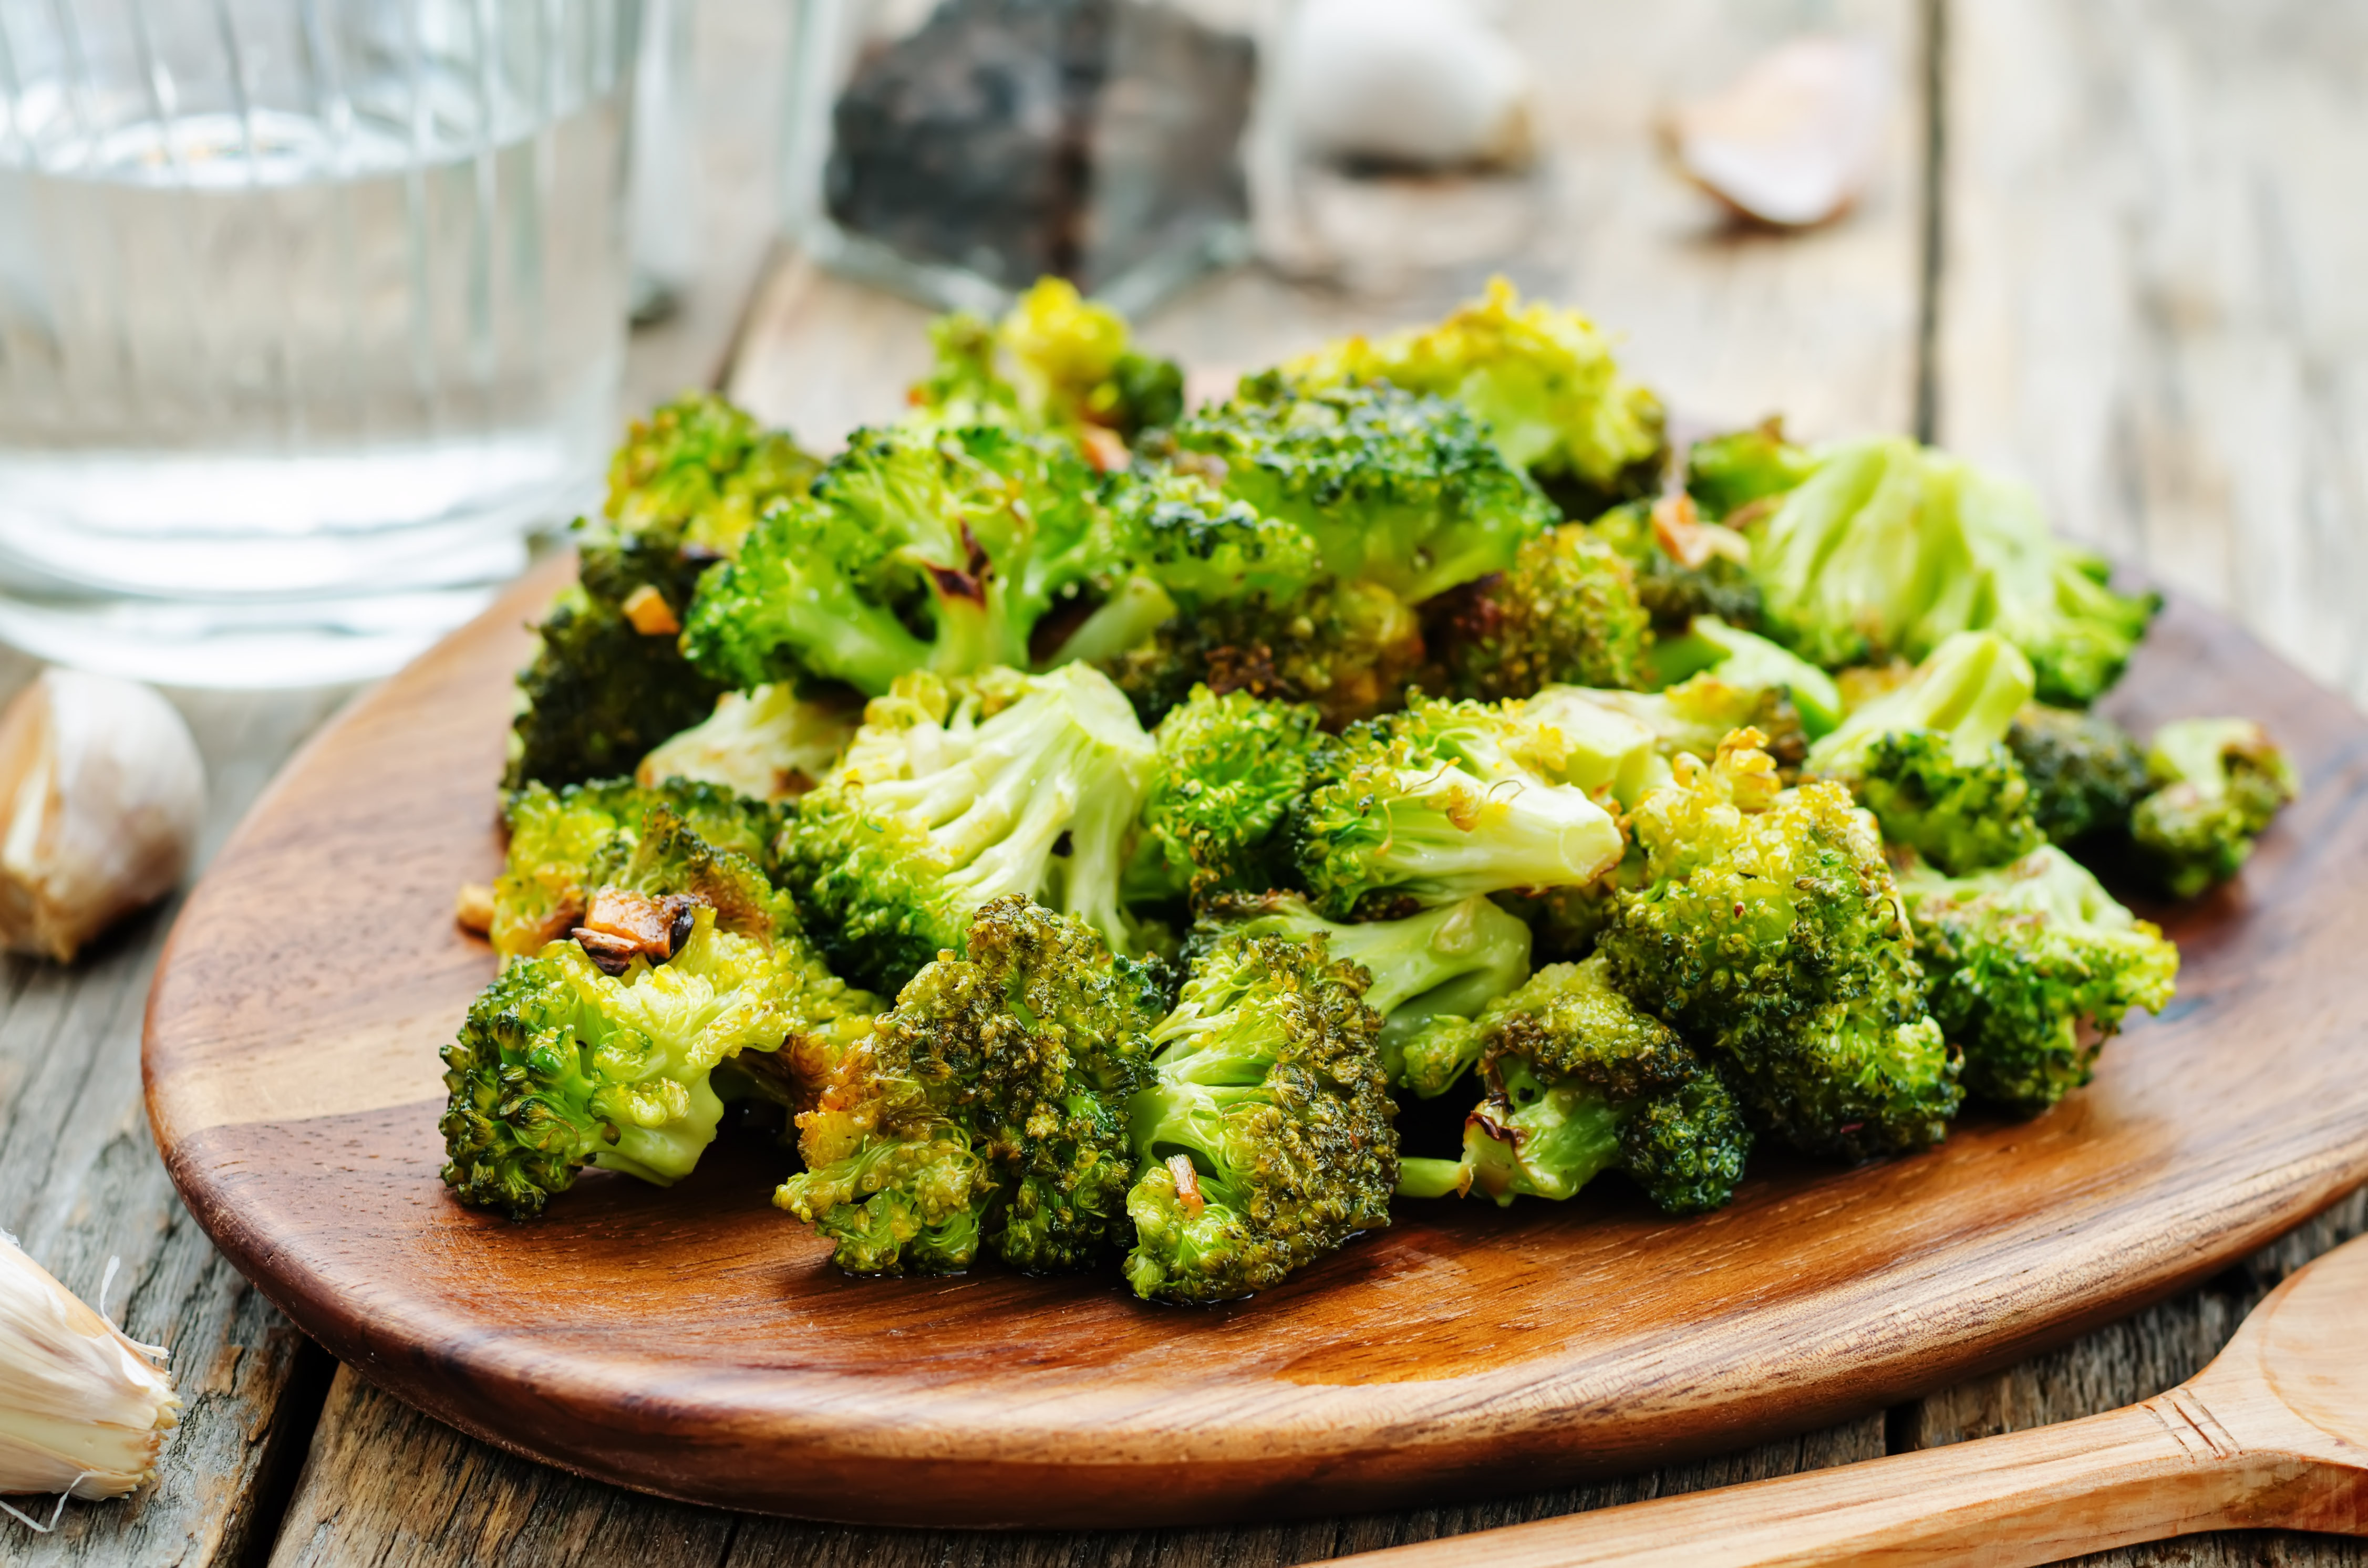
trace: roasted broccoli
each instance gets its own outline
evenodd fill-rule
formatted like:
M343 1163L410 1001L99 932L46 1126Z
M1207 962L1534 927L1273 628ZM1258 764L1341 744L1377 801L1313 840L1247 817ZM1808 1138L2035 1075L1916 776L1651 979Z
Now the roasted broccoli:
M1410 604L1512 564L1521 544L1555 525L1555 509L1522 472L1508 466L1472 415L1455 404L1381 384L1348 384L1304 391L1271 372L1245 380L1232 402L1185 416L1174 432L1184 459L1211 472L1224 490L1265 515L1299 527L1316 543L1326 571L1337 580L1375 582Z
M1627 562L1579 525L1570 524L1524 542L1508 570L1482 577L1437 596L1424 606L1426 648L1441 668L1440 687L1451 696L1486 700L1527 698L1547 684L1565 683L1611 688L1644 685L1652 631Z
M1144 354L1132 347L1126 322L1108 306L1082 299L1072 283L1049 276L1030 287L996 326L969 312L957 312L930 324L936 361L930 375L907 394L918 421L947 427L1004 423L1081 437L1099 429L1129 441L1148 428L1171 426L1182 413L1183 375L1174 361Z
M1121 694L1090 666L1070 665L1038 676L996 670L954 687L925 673L904 676L892 695L873 700L842 765L805 795L780 839L781 870L826 959L842 972L883 991L896 989L945 949L959 953L976 909L1005 894L1031 898L1084 920L1119 952L1139 956L1151 937L1120 908L1120 884L1143 799L1157 763L1156 750Z
M1605 959L1551 966L1471 1021L1439 1019L1426 1034L1425 1046L1452 1036L1456 1046L1435 1054L1471 1057L1480 1067L1485 1094L1466 1120L1463 1159L1403 1159L1397 1191L1409 1198L1467 1195L1475 1188L1504 1205L1521 1195L1565 1199L1607 1168L1625 1173L1667 1213L1697 1213L1724 1206L1742 1176L1752 1137L1733 1093L1712 1068L1666 1025L1640 1011L1611 983Z
M1282 366L1282 374L1300 385L1315 389L1360 381L1383 381L1460 403L1486 426L1507 463L1527 471L1575 517L1591 516L1605 505L1654 490L1666 456L1661 404L1652 392L1622 375L1606 339L1583 314L1538 302L1523 306L1509 282L1493 278L1484 298L1462 306L1435 326L1345 340Z
M1315 710L1311 707L1264 700L1240 691L1214 697L1205 687L1196 687L1188 701L1169 711L1154 733L1160 767L1144 801L1142 835L1127 883L1131 903L1187 897L1197 903L1219 892L1262 892L1290 881L1290 859L1281 829L1286 814L1304 789L1318 737Z
M1758 626L1761 616L1761 592L1749 569L1750 545L1744 536L1720 525L1702 521L1691 498L1681 494L1653 502L1634 501L1605 512L1588 526L1589 534L1617 552L1632 568L1637 597L1657 634L1680 634L1697 616L1712 615L1741 627Z
M1317 751L1307 792L1294 810L1291 830L1301 881L1317 908L1334 918L1371 917L1459 901L1475 893L1584 884L1619 860L1623 846L1620 828L1582 788L1551 781L1563 758L1564 736L1513 706L1420 699L1404 712L1360 722Z
M2099 834L2117 835L2126 830L2133 807L2152 785L2145 753L2120 725L2094 712L2055 708L2034 702L2019 710L2005 740L2030 783L2032 814L2051 843L2069 846Z
M800 699L791 685L783 683L722 696L708 719L667 739L645 755L635 771L636 781L652 788L672 779L713 784L755 800L777 801L796 798L834 766L856 730L858 715L849 701Z
M1048 613L1085 594L1106 592L1128 574L1126 551L1086 462L1055 438L1005 428L973 426L956 430L861 429L814 481L811 494L768 510L734 558L703 579L684 626L682 647L699 669L731 689L816 676L846 681L869 696L886 692L898 676L917 669L950 676L1031 663L1031 635Z
M1255 597L1222 602L1166 621L1147 643L1100 664L1148 722L1155 722L1202 683L1220 694L1241 691L1263 698L1314 704L1327 725L1336 727L1395 708L1424 661L1420 620L1397 595L1375 583L1326 581L1278 607Z
M1782 688L1727 685L1714 673L1705 673L1655 693L1568 687L1550 687L1525 703L1525 712L1557 728L1567 738L1594 734L1590 751L1608 752L1612 733L1600 726L1614 722L1644 747L1645 756L1623 767L1612 791L1622 805L1633 805L1647 790L1668 781L1668 763L1682 753L1707 759L1729 733L1748 726L1763 733L1763 747L1786 766L1796 767L1809 745L1799 714Z
M862 1042L840 1056L815 1108L797 1118L805 1170L781 1186L775 1200L832 1239L837 1264L857 1274L944 1273L967 1267L982 1247L1023 1270L1068 1271L1115 1256L1129 1239L1128 1190L1135 1176L1128 1097L1148 1080L1146 1037L1163 1009L1149 967L1112 954L1095 930L1010 894L980 907L965 936L966 958L942 957L920 970Z
M1176 1008L1151 1031L1153 1076L1127 1106L1138 1176L1125 1202L1137 1239L1123 1268L1138 1296L1202 1302L1235 1298L1278 1284L1289 1274L1337 1250L1360 1231L1385 1226L1398 1165L1395 1115L1376 1043L1378 1018L1361 1000L1365 976L1358 966L1328 958L1323 939L1235 937L1218 942L1198 955Z
M2299 795L2299 779L2290 764L2258 722L2237 719L2191 719L2165 724L2155 733L2147 758L2156 788L2134 807L2130 835L2142 862L2172 897L2192 898L2237 873L2277 812Z
M1804 1152L1856 1158L1918 1149L1941 1141L1960 1102L1959 1062L1925 1006L1925 977L1913 957L1906 915L1873 825L1830 780L1784 790L1755 731L1729 736L1710 764L1681 755L1673 785L1649 793L1629 815L1644 860L1635 886L1619 894L1617 918L1598 938L1613 983L1641 1007L1668 1023L1725 1070L1755 1124Z
M2029 784L2004 739L2017 713L2029 701L2032 687L2032 667L2011 642L1993 632L1967 632L1949 637L1902 685L1853 712L1808 753L1807 773L1841 781L1875 814L1886 839L1913 848L1948 873L1961 874L2013 860L2044 842L2032 813Z
M1706 518L1737 527L1804 482L1816 467L1816 456L1786 439L1781 416L1772 416L1759 426L1708 437L1694 443L1686 453L1684 492Z
M1841 691L1833 676L1778 644L1711 614L1694 617L1683 635L1656 641L1652 651L1653 685L1666 687L1708 673L1726 687L1754 691L1780 691L1792 703L1809 739L1823 737L1840 723L1845 709Z
M1954 880L1917 865L1901 871L1899 883L1931 983L1930 1006L1945 1036L1964 1053L1964 1083L1970 1095L2033 1116L2090 1079L2098 1050L2134 1006L2158 1013L2172 999L2180 953L2154 925L2135 918L2060 848L2050 844L2005 867Z
M578 576L539 626L536 656L518 677L522 707L514 725L507 784L565 784L629 772L652 745L706 717L723 687L687 665L676 642L702 572L736 548L758 510L778 498L802 494L819 466L784 434L763 432L746 414L710 394L694 394L662 407L633 426L612 463L605 517L596 527L580 523Z

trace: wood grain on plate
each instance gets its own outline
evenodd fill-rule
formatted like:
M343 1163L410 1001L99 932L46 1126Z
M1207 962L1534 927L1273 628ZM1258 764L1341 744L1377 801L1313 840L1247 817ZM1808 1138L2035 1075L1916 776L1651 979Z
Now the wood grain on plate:
M1673 1222L1610 1190L1565 1205L1406 1204L1395 1225L1256 1301L1201 1312L1140 1306L1112 1277L1032 1280L987 1267L960 1278L863 1283L837 1274L823 1244L768 1204L786 1158L767 1138L728 1135L676 1192L596 1174L536 1223L518 1225L460 1210L440 1189L437 1054L494 963L450 923L452 888L498 866L492 797L521 619L553 586L549 572L341 718L292 764L190 897L151 998L146 1063L152 1119L170 1171L208 1233L301 1325L370 1380L465 1431L598 1477L698 1501L848 1520L962 1524L1145 1524L1406 1504L1456 1491L1527 1489L1831 1421L2001 1363L2204 1275L2327 1204L2368 1175L2368 1096L2357 1058L2368 999L2344 978L2368 931L2364 722L2216 619L2175 607L2116 697L2127 718L2242 709L2292 740L2310 789L2264 844L2240 889L2176 915L2186 959L2180 1002L2109 1050L2099 1083L2036 1123L1969 1123L1930 1155L1844 1172L1768 1160L1725 1211Z

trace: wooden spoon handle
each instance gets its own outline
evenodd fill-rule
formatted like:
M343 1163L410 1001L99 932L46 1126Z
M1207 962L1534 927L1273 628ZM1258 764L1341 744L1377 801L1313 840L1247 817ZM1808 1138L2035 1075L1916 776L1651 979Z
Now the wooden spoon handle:
M2033 1564L2239 1522L2244 1500L2308 1468L2294 1457L2244 1455L2186 1389L2153 1401L2090 1418L1906 1455L1378 1551L1346 1561L1395 1568L1542 1568L1613 1561L1633 1564L1742 1565L1828 1562Z

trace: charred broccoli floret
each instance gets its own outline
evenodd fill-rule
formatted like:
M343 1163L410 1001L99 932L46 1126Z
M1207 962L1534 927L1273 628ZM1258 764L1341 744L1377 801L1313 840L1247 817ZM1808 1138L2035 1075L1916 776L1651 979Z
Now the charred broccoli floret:
M1154 733L1160 767L1144 799L1136 866L1130 869L1129 892L1143 901L1186 896L1196 903L1220 892L1261 892L1290 881L1290 859L1281 830L1287 813L1304 789L1318 736L1314 708L1263 700L1239 691L1218 697L1197 686L1189 699L1163 719Z
M1449 1054L1477 1059L1485 1093L1466 1121L1462 1160L1406 1158L1397 1191L1411 1198L1484 1193L1504 1205L1521 1195L1565 1199L1607 1168L1630 1176L1660 1210L1673 1213L1698 1213L1724 1206L1742 1176L1752 1136L1731 1090L1672 1028L1639 1010L1610 983L1607 961L1600 956L1583 963L1552 965L1470 1022L1441 1020L1426 1034L1456 1038Z
M1905 683L1851 713L1839 727L1811 748L1806 764L1810 775L1840 780L1874 813L1887 840L1912 847L1949 873L1960 874L2013 860L2044 841L2032 812L2029 784L2004 739L2017 713L2029 700L2033 684L2030 665L2010 642L1995 633L1958 633L1941 643Z
M651 788L673 779L715 785L751 799L776 802L796 798L834 766L856 730L859 714L848 701L802 699L785 682L721 696L709 718L665 740L644 756L635 771L636 781Z
M1756 1125L1805 1152L1855 1158L1918 1149L1941 1141L1961 1100L1958 1062L1925 1007L1925 977L1911 955L1909 928L1875 829L1839 784L1820 780L1784 790L1753 731L1728 737L1711 764L1681 756L1672 786L1651 792L1629 815L1644 858L1637 886L1618 895L1618 917L1598 940L1617 986L1723 1065Z
M1219 694L1243 691L1261 698L1314 704L1326 725L1338 726L1395 708L1424 660L1419 619L1397 596L1379 584L1326 580L1284 604L1271 605L1254 597L1216 603L1167 621L1145 644L1101 664L1147 722L1155 722L1203 683Z
M1424 606L1427 649L1441 666L1443 688L1452 696L1486 700L1527 698L1547 684L1565 683L1611 688L1645 685L1652 631L1627 562L1580 525L1570 524L1526 541L1508 570L1474 580L1436 597Z
M876 697L909 670L952 676L1030 664L1030 636L1049 612L1087 592L1102 592L1127 574L1125 551L1085 462L1066 443L1021 431L976 426L957 430L861 429L814 481L812 494L768 510L734 558L702 581L683 629L683 650L705 674L732 689L815 676L844 681Z
M1301 881L1317 909L1335 918L1368 917L1460 901L1476 893L1584 884L1619 860L1623 841L1611 817L1582 788L1552 780L1565 760L1563 735L1511 706L1421 699L1406 711L1358 723L1317 752L1307 791L1294 811L1291 831Z
M2019 710L2005 740L2030 783L2032 814L2051 843L2068 846L2098 835L2119 835L2126 830L2134 805L2150 788L2151 777L2144 752L2122 726L2095 712L2055 708L2033 701Z
M930 324L935 359L931 374L907 394L918 419L946 427L1007 423L1083 437L1099 429L1129 441L1148 428L1171 426L1182 413L1183 375L1176 363L1133 348L1126 322L1105 304L1086 301L1065 278L1041 278L994 326L970 312L956 312Z
M1273 892L1263 894L1221 896L1204 912L1186 947L1188 958L1235 937L1281 936L1302 941L1321 936L1332 959L1360 966L1369 980L1363 1001L1383 1021L1379 1042L1386 1072L1394 1083L1402 1077L1401 1046L1429 1019L1440 1017L1470 1017L1489 1002L1520 985L1529 977L1531 940L1528 926L1482 895L1395 920L1340 925L1323 919L1300 893Z
M1588 533L1617 552L1632 568L1638 598L1657 634L1680 634L1697 616L1712 615L1742 628L1759 624L1762 595L1749 570L1750 546L1743 536L1725 527L1703 521L1690 497L1680 494L1653 502L1634 501L1604 513L1588 525Z
M873 700L842 765L806 794L780 839L781 879L794 891L822 951L839 971L886 991L899 987L943 950L960 951L976 909L1006 894L1030 898L1084 920L1118 951L1139 956L1149 937L1119 906L1120 883L1144 795L1157 764L1156 748L1116 688L1090 667L1073 665L1039 676L996 671L954 687L928 674L905 676L891 696Z
M1359 1232L1385 1226L1398 1165L1395 1116L1376 1044L1378 1019L1362 1002L1363 971L1327 956L1323 939L1235 937L1212 946L1195 960L1176 1008L1152 1030L1153 1076L1127 1106L1139 1176L1126 1200L1137 1240L1124 1265L1128 1280L1143 1298L1184 1301L1224 1301L1276 1285L1295 1270L1335 1252Z
M1247 379L1232 402L1187 415L1175 429L1180 449L1214 472L1224 493L1304 531L1316 544L1326 571L1338 581L1377 583L1410 604L1512 564L1520 546L1558 521L1554 506L1520 472L1508 466L1473 416L1455 404L1381 384L1349 384L1300 391L1276 372Z
M706 717L722 687L685 662L676 641L702 572L736 547L759 509L778 498L803 494L818 465L784 434L762 432L749 415L711 394L694 394L664 406L633 426L612 463L605 517L597 526L579 522L578 576L539 626L536 656L518 677L522 708L515 722L507 781L512 789L533 780L554 786L628 773L652 745Z
M815 1108L797 1118L805 1170L781 1186L775 1200L832 1239L838 1266L857 1274L944 1273L967 1267L981 1248L1027 1271L1076 1270L1113 1256L1128 1242L1127 1192L1136 1174L1127 1113L1129 1096L1148 1079L1146 1036L1163 1009L1148 967L1114 955L1088 926L1008 895L981 907L966 936L967 958L942 957L920 971L862 1042L840 1056Z
M2142 862L2173 898L2191 898L2236 875L2279 810L2299 795L2300 782L2291 765L2259 723L2240 719L2191 719L2165 724L2155 733L2147 758L2156 788L2136 804L2131 815L2131 835Z
M1283 376L1310 388L1380 381L1459 403L1485 424L1507 463L1527 471L1574 516L1590 516L1605 505L1654 489L1666 455L1663 410L1654 393L1622 375L1604 335L1581 313L1536 301L1523 307L1510 282L1497 277L1482 299L1466 303L1436 325L1338 342L1282 367Z
M1963 1051L1967 1092L2025 1115L2037 1115L2090 1079L2099 1049L2134 1006L2158 1014L2173 996L2179 952L2153 924L2136 919L2063 850L2050 844L2005 867L1957 880L1912 865L1898 881L1931 983L1930 1006L1945 1036Z

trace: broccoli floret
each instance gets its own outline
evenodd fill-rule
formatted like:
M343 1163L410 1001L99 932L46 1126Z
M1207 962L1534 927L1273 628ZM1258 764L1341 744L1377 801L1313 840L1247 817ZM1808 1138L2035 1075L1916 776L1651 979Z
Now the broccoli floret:
M1241 690L1261 698L1314 704L1327 726L1337 727L1397 707L1425 655L1419 620L1397 595L1375 583L1325 581L1283 605L1272 606L1254 597L1215 604L1166 622L1147 644L1104 662L1101 666L1129 697L1146 723L1154 723L1202 683L1220 695Z
M505 870L494 885L494 915L488 934L495 949L507 960L530 956L581 925L593 893L604 878L630 860L646 829L685 828L704 845L746 858L761 871L769 866L777 817L773 810L713 786L676 781L652 789L612 779L555 790L535 784L510 795L504 805L508 841Z
M1260 892L1288 881L1290 860L1281 830L1286 814L1304 789L1317 740L1317 713L1312 707L1263 700L1239 691L1219 697L1198 686L1185 703L1169 711L1154 733L1161 766L1144 799L1136 866L1129 869L1130 901L1186 897L1197 903L1219 892Z
M1360 722L1319 751L1290 827L1300 879L1317 908L1333 918L1375 917L1506 890L1579 885L1592 880L1621 858L1622 836L1611 816L1581 788L1551 780L1566 760L1563 735L1511 706L1421 699L1405 712Z
M1204 912L1185 949L1188 959L1237 937L1324 937L1331 958L1360 966L1368 979L1364 1003L1383 1020L1379 1043L1386 1071L1394 1084L1403 1077L1402 1046L1430 1019L1441 1017L1470 1017L1493 999L1520 985L1530 975L1531 939L1528 926L1485 896L1471 898L1396 920L1338 924L1326 920L1298 893L1272 892L1264 894L1221 897ZM1429 1098L1447 1085L1424 1091Z
M2126 829L2133 807L2152 785L2145 753L2121 726L2096 713L2051 707L2034 702L2019 710L2005 740L2030 783L2032 815L2051 842L2069 846L2096 834L2118 834Z
M976 426L954 431L860 430L814 482L811 494L767 511L734 559L703 579L684 626L682 648L702 671L732 689L815 676L847 682L870 696L886 692L898 676L918 669L951 676L1030 664L1031 633L1051 610L1088 592L1103 592L1128 574L1124 548L1087 465L1066 443L1025 432Z
M1598 940L1615 984L1640 1006L1668 1023L1725 1070L1756 1125L1804 1152L1857 1158L1922 1148L1941 1140L1960 1102L1959 1062L1925 1007L1925 977L1911 955L1909 927L1873 822L1830 780L1783 789L1754 731L1730 735L1710 765L1681 756L1672 786L1651 792L1629 815L1644 860L1637 886L1618 895L1618 917Z
M1455 401L1484 423L1507 462L1530 472L1574 516L1589 516L1612 502L1653 491L1666 459L1663 411L1655 394L1622 375L1604 335L1581 313L1536 301L1524 307L1510 282L1497 277L1483 298L1462 306L1435 326L1341 341L1282 367L1282 374L1310 388L1377 381Z
M1680 494L1652 502L1632 502L1604 513L1588 525L1589 533L1616 551L1632 568L1638 597L1657 634L1679 635L1697 616L1713 615L1739 627L1756 627L1761 619L1761 593L1749 570L1750 548L1745 537L1725 527L1702 521L1690 497Z
M612 463L605 519L592 528L580 522L578 576L539 626L536 656L518 677L521 707L515 723L506 783L512 789L533 780L555 786L626 773L658 741L705 718L723 688L685 661L676 641L702 572L736 546L759 508L777 498L802 494L819 465L784 434L762 432L746 414L710 394L694 394L665 406L633 426Z
M1543 969L1520 990L1495 1001L1463 1034L1477 1054L1485 1093L1466 1121L1462 1160L1404 1159L1398 1192L1417 1198L1481 1192L1506 1205L1520 1195L1565 1199L1607 1168L1625 1173L1667 1213L1697 1213L1725 1206L1742 1176L1752 1137L1732 1091L1672 1028L1640 1011L1611 983L1604 958Z
M1668 687L1707 673L1725 687L1752 691L1781 691L1798 713L1800 724L1810 739L1821 738L1840 724L1845 710L1842 693L1833 677L1775 642L1710 615L1695 616L1684 635L1657 641L1651 653L1655 686Z
M873 700L842 765L805 795L780 839L781 878L793 891L825 956L840 971L885 991L899 987L944 949L959 953L976 910L1002 895L1025 896L1082 919L1120 952L1138 956L1153 938L1119 908L1120 885L1144 796L1158 762L1155 746L1117 689L1090 667L1074 665L1039 676L996 671L956 687L924 673L903 677L893 695Z
M1384 385L1351 384L1302 392L1271 371L1245 381L1234 401L1185 417L1175 429L1178 447L1222 469L1221 488L1267 516L1298 527L1315 542L1326 572L1338 580L1375 582L1410 604L1511 564L1521 544L1556 524L1556 510L1524 474L1506 464L1477 423L1459 406Z
M1682 753L1704 759L1714 756L1720 742L1736 729L1753 728L1763 735L1763 745L1782 765L1796 767L1809 746L1800 716L1783 688L1728 685L1715 673L1705 673L1655 693L1568 687L1548 687L1524 704L1526 713L1561 731L1576 755L1611 755L1615 733L1640 751L1611 782L1614 798L1630 806L1669 779L1668 763ZM1596 779L1575 779L1592 790Z
M2172 997L2180 960L2177 949L2150 923L2136 919L2063 850L2050 844L2006 867L1955 880L1917 865L1902 871L1899 882L1931 982L1930 1007L1946 1037L1963 1051L1967 1092L2025 1115L2037 1115L2090 1079L2098 1050L2134 1006L2158 1014Z
M1685 492L1703 514L1713 520L1736 522L1747 508L1765 506L1804 483L1816 467L1816 456L1786 439L1781 416L1772 416L1759 426L1708 437L1692 444L1686 459Z
M1855 711L1811 749L1805 765L1810 775L1842 781L1875 815L1887 840L1911 847L1949 873L1961 874L2016 859L2044 841L2032 812L2029 784L2003 738L2033 690L2031 665L2010 642L1993 632L1967 632L1950 637L1902 685Z
M2131 819L2131 835L2142 862L2173 898L2191 898L2236 875L2279 810L2299 796L2300 782L2291 765L2257 722L2237 719L2191 719L2165 724L2155 733L2147 758L2157 788L2135 804Z
M1082 299L1071 282L1046 276L1026 291L996 326L967 312L939 318L929 328L937 360L929 376L907 394L919 420L945 426L1006 423L1080 437L1099 429L1129 441L1149 428L1171 426L1182 414L1183 375L1175 362L1133 349L1125 321L1107 306Z
M1511 567L1442 593L1425 604L1426 646L1441 665L1440 686L1452 696L1485 700L1526 698L1546 684L1564 683L1612 688L1644 685L1651 629L1627 562L1582 527L1572 523L1523 543Z
M847 701L800 699L791 686L782 683L721 696L709 718L663 742L644 756L634 773L637 782L652 788L672 779L712 784L752 799L777 802L796 798L834 766L856 730L858 714Z
M815 1108L797 1118L804 1171L780 1187L775 1200L836 1243L835 1261L855 1274L942 1273L967 1267L981 1247L1028 1271L1076 1270L1113 1256L1130 1238L1125 1201L1135 1173L1127 1111L1129 1096L1149 1079L1147 1035L1163 1009L1149 967L1113 955L1092 928L1010 895L981 907L966 936L966 958L943 957L920 971L863 1042L839 1058Z
M1398 1165L1395 1116L1377 1048L1378 1018L1360 998L1365 975L1356 966L1329 959L1323 940L1235 937L1212 946L1196 960L1175 1009L1152 1030L1153 1078L1129 1102L1128 1114L1139 1175L1126 1202L1138 1239L1123 1267L1131 1284L1143 1298L1201 1302L1231 1299L1278 1284L1291 1273L1336 1251L1360 1231L1385 1226Z

